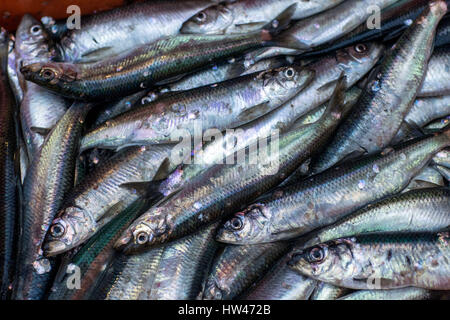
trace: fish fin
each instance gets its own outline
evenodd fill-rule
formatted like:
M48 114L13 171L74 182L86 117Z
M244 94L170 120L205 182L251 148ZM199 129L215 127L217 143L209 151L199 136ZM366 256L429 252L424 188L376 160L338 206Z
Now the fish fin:
M297 5L295 2L282 12L274 19L268 23L263 26L262 29L263 40L267 41L271 41L273 37L277 35L288 27L294 14L297 9Z
M412 136L414 138L421 137L427 135L427 134L422 127L421 127L415 122L411 120L409 121L403 121L403 125L407 127L409 132Z
M364 148L360 146L358 146L359 148L359 150L354 150L346 155L338 162L333 166L338 166L343 163L349 161L356 159L366 154L368 154L368 151Z
M342 72L337 81L336 86L327 107L324 112L320 119L324 119L329 116L332 115L338 119L342 118L344 109L345 101L345 95L347 84L347 79L344 73Z
M153 181L159 181L165 179L171 173L170 166L171 168L171 163L169 158L167 156L162 162L159 167L153 178Z
M43 136L47 136L48 134L51 130L52 129L46 128L36 127L32 126L31 128L30 126L30 130Z
M97 223L102 222L99 224L103 225L115 217L119 213L125 209L123 205L124 204L123 201L118 201L113 205L97 220L96 221Z
M154 85L159 86L167 85L168 84L179 81L180 80L184 77L185 77L186 74L182 74L172 77L168 78L155 83Z
M247 109L239 114L237 118L241 121L245 122L246 123L251 121L265 114L269 111L269 107L268 105L269 101L267 101Z
M334 80L333 80L324 84L318 88L317 87L316 91L321 92L322 92L331 88L334 88L337 84L339 80L339 78Z

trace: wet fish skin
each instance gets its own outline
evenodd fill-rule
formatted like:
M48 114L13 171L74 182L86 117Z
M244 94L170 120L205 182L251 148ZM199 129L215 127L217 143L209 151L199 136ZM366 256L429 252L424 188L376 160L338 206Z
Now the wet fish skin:
M59 274L54 281L48 297L49 300L85 300L89 298L99 280L100 281L107 270L106 265L107 267L116 256L116 252L113 247L114 242L123 230L151 204L146 199L138 199L128 207L104 227L83 246L73 256L67 264L63 264L58 272ZM74 267L79 267L80 277L80 288L72 288L68 286Z
M294 249L290 254L292 258L287 264L300 273L331 284L354 289L392 289L412 286L426 289L439 290L448 290L450 286L450 267L448 261L450 250L449 242L450 236L449 232L434 233L380 234L357 235L351 238L343 238L334 240L303 250Z
M328 55L314 63L309 64L307 68L315 72L315 76L309 85L288 102L271 112L237 129L238 140L235 146L231 148L224 148L223 143L229 139L230 135L225 134L223 137L197 149L195 156L203 160L202 164L185 165L175 171L161 186L159 190L163 195L168 195L178 189L193 177L198 175L212 164L219 162L225 157L249 145L257 139L269 136L272 131L278 129L282 133L294 126L301 126L309 122L294 124L297 118L327 102L332 95L340 75L343 74L346 78L346 85L350 86L355 83L373 67L380 57L383 51L383 46L375 43L354 46L340 50L333 54ZM326 106L321 113L308 123L314 122L322 116Z
M428 300L433 297L433 293L429 290L420 288L410 287L400 288L402 289L380 290L363 290L357 291L337 299L339 300Z
M75 168L75 160L78 153L78 146L85 117L92 105L79 103L74 103L52 130L29 167L23 186L23 212L20 227L18 258L18 264L16 270L16 281L14 285L13 295L16 300L42 299L52 274L50 261L42 256L41 246L50 223L62 204L64 197L73 186L73 180Z
M5 299L8 293L9 287L13 279L13 270L15 255L15 235L16 215L17 207L16 203L17 197L17 185L20 184L16 160L17 156L17 145L15 115L16 111L16 107L14 95L9 84L8 75L8 44L9 38L6 30L0 27L0 182L1 180L0 189L0 300Z
M255 282L245 294L240 296L240 299L247 300L308 300L316 285L317 281L303 276L290 269L287 265L290 257L286 256L278 261L259 281Z
M433 53L429 61L427 71L424 79L423 84L418 94L419 97L433 96L450 95L450 66L450 48L446 47L441 48L436 48Z
M68 30L60 40L60 54L63 61L89 62L94 61L153 42L158 39L177 34L183 22L197 12L210 5L213 1L202 0L170 1L157 0L133 4L87 16L82 17L82 27L78 29Z
M347 292L348 292L348 289L340 287L335 286L327 283L322 282L318 282L317 286L312 294L310 299L313 300L336 300Z
M281 54L294 55L301 54L312 50L324 44L337 39L350 32L366 21L372 13L371 11L366 9L371 5L375 5L382 9L397 2L399 0L350 0L342 3L331 9L314 16L301 20L295 23L287 30L281 33L278 38L281 42L290 44L288 48L275 47L267 48L263 48L252 54L250 60L255 61Z
M309 1L287 0L264 0L260 1L246 0L227 3L220 3L204 9L183 23L180 32L186 34L223 34L240 33L253 31L271 20L289 6L293 4L298 4L292 19L297 20L305 18L326 10L339 4L343 0Z
M317 122L281 136L278 142L278 152L260 151L258 160L254 158L255 154L249 153L244 149L236 164L232 165L225 163L215 165L195 178L177 193L169 197L137 219L116 243L116 247L129 252L134 252L159 243L163 243L179 238L223 217L227 213L235 211L240 207L241 203L250 201L280 183L302 163L309 158L325 144L343 116L345 111L342 105L345 85L345 79L341 78L325 115ZM268 144L271 149L274 145L272 139ZM264 156L264 162L261 158L261 152Z
M416 99L412 107L405 118L393 142L394 144L414 135L413 131L426 126L428 124L434 120L442 118L450 114L450 96L439 96L437 97L420 98Z
M310 177L295 184L291 184L268 193L242 211L237 213L232 219L239 219L241 228L237 230L232 227L230 219L218 232L217 241L235 244L245 244L269 242L297 237L315 229L329 225L344 217L354 211L370 203L388 196L401 192L409 183L431 160L435 154L449 145L449 130L441 134L413 140L392 149L385 150L382 154L366 157L356 161L347 163Z
M369 205L349 215L332 225L320 230L304 244L304 247L311 247L317 244L335 239L370 233L395 232L437 232L443 230L450 225L450 214L447 210L450 206L450 189L445 188L433 188L414 190L387 198Z
M28 154L31 160L44 142L46 135L54 126L70 106L70 103L63 98L33 83L26 81L21 74L18 74L19 80L23 94L20 106L20 115L23 134L27 149ZM30 15L24 15L16 32L16 41L14 50L16 54L16 68L20 70L20 66L38 62L47 62L53 59L56 55L55 49L52 40L41 23Z
M191 300L196 299L201 291L203 282L208 274L209 269L219 245L214 239L218 223L214 223L209 227L183 239L178 240L166 245L160 260L157 272L150 290L149 300Z
M341 161L350 159L366 153L371 154L378 152L390 145L411 107L422 84L427 67L427 63L430 56L436 27L442 17L446 12L447 8L444 1L431 1L423 12L403 34L393 47L387 52L381 65L372 73L372 77L367 84L354 111L339 128L333 140L313 166L313 173L319 173Z
M435 47L439 47L450 44L450 17L444 17L440 23L437 30L436 34ZM447 1L447 6L450 6L450 5Z
M19 82L20 74L19 70L17 66L17 58L18 60L17 54L14 48L15 46L15 37L11 34L9 35L8 52L8 64L7 69L9 81L12 90L17 104L20 105L23 98L23 92Z
M101 101L117 99L137 92L143 89L173 81L181 76L215 63L234 57L239 56L249 50L260 48L269 45L275 41L274 37L288 24L296 6L291 6L276 18L276 23L270 23L257 32L233 35L181 35L160 40L99 62L80 64L54 62L50 63L36 63L21 67L20 70L26 79L66 97L78 100Z
M221 253L218 254L211 268L210 273L205 282L203 291L201 297L204 300L230 300L236 297L252 284L256 280L267 272L274 263L286 252L289 247L287 243L280 242L275 243L247 246L226 246Z
M44 255L50 257L67 251L85 242L95 234L106 224L140 198L141 193L124 186L128 183L148 182L152 180L158 172L162 176L158 178L163 179L163 172L158 170L170 156L172 147L167 145L148 147L131 147L118 153L98 167L70 192L61 208L56 215L45 238L43 246ZM168 168L169 172L174 169Z
M445 185L444 179L439 171L435 169L431 164L422 170L417 176L415 176L408 186L401 192L404 193L408 192L412 190L421 189L433 188L442 186L446 186Z
M169 143L173 144L178 142L179 136L173 137L174 131L182 134L186 132L190 133L191 137L195 135L195 121L200 121L203 129L215 128L221 131L241 125L261 116L279 106L305 87L313 79L313 72L302 67L293 66L256 73L233 79L211 86L202 87L164 96L157 100L141 106L108 121L102 125L93 129L84 136L80 146L82 151L93 147L114 148L132 145ZM216 114L222 114L219 119Z

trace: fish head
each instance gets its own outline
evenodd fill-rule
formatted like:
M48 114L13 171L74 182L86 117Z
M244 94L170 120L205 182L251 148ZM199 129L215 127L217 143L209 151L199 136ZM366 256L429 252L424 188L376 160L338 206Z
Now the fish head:
M69 206L59 213L57 218L53 220L52 225L51 225L44 241L43 249L45 256L49 257L57 255L67 251L79 245L85 241L92 232L92 228L96 225L94 220L92 221L91 215L83 209L75 206Z
M31 81L45 87L56 89L62 89L72 82L76 80L78 72L77 70L77 66L72 64L66 63L48 62L43 63L34 63L29 65L21 66L20 71L26 80Z
M294 96L304 88L313 80L315 73L314 71L298 65L290 65L292 66L283 67L262 72L257 75L257 79L262 79L263 89L272 100L278 98L284 101L287 96Z
M146 212L142 217L137 220L126 230L124 232L115 243L115 248L119 249L128 254L134 253L151 246L165 242L168 236L169 230L164 211L165 211L164 207L155 207Z
M228 28L233 24L234 18L233 12L227 4L218 4L209 7L199 12L183 23L182 27L180 32L186 34L224 34Z
M306 276L323 281L336 283L348 276L352 277L352 274L355 273L354 262L352 251L353 243L351 239L339 239L324 243L305 249L300 249L294 248L289 255L291 257L287 264L294 270Z
M380 43L374 42L369 42L365 43L358 43L348 47L336 51L336 56L337 62L347 78L347 83L351 85L362 77L373 68L373 67L379 60L383 54L385 46Z
M50 35L45 28L42 23L29 14L24 14L16 32L16 36L15 49L21 59L21 64L29 64L38 62L48 61L58 56Z
M266 235L270 232L270 210L262 204L253 204L244 210L235 214L231 219L227 221L217 233L216 240L220 242L234 244L248 244L257 243L262 239L267 239Z
M202 294L202 299L205 300L223 300L226 293L221 289L219 284L215 277L210 276L207 280L204 286Z

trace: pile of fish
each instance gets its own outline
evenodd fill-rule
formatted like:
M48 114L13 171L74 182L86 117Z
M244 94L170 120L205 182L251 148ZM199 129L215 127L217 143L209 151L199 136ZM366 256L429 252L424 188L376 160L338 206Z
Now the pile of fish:
M450 288L450 35L450 1L438 0L227 0L153 0L81 17L81 28L68 28L65 22L46 17L39 21L25 14L14 35L2 30L0 36L0 246L0 291L2 299L255 299L448 299Z

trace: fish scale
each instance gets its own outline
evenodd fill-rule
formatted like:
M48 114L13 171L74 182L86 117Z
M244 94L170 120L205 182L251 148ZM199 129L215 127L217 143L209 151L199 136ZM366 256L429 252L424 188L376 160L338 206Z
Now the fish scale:
M254 243L269 242L297 237L315 229L329 225L344 217L353 211L377 200L401 192L418 173L429 163L436 153L449 145L449 131L439 135L422 138L410 141L391 150L387 150L382 154L371 156L330 169L320 174L312 176L293 184L278 188L262 197L232 218L241 220L241 228L237 230L233 229L231 221L226 222L224 226L219 230L217 239L222 242L238 244L243 243Z
M417 96L434 96L449 95L450 93L450 48L448 47L444 47L435 49L429 62L423 85Z
M390 145L412 105L424 79L428 60L431 53L436 27L440 20L446 12L447 8L444 1L431 1L421 14L405 32L385 56L379 68L375 69L354 110L348 119L341 125L332 141L313 166L313 172L318 173L340 162L366 154L372 154L380 151Z

